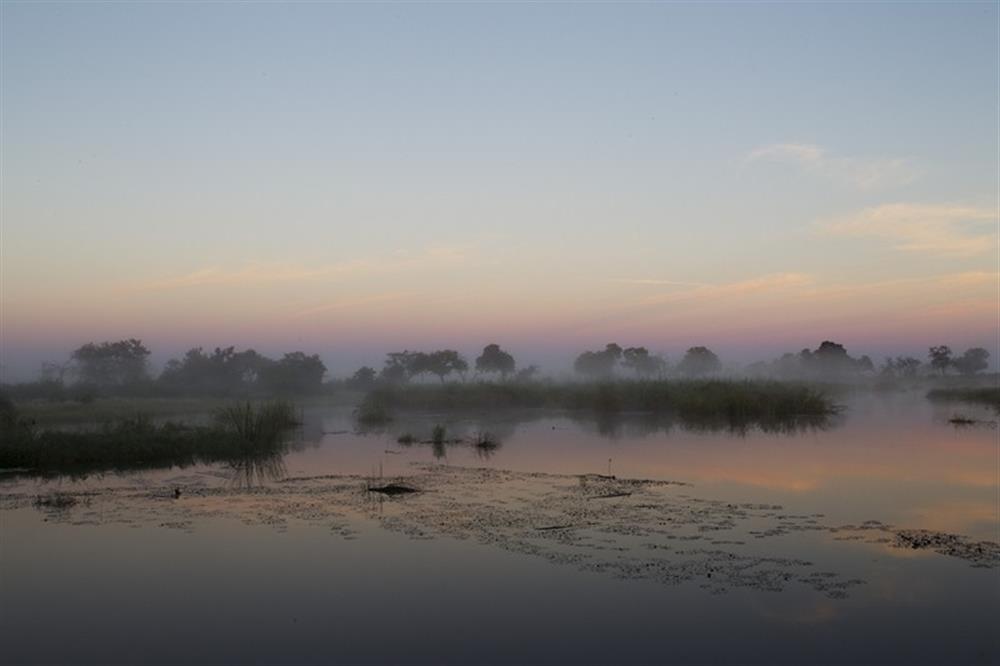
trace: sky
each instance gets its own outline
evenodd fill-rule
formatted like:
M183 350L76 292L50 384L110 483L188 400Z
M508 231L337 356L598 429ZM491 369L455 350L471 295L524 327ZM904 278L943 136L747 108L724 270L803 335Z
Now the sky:
M487 343L498 342L525 363L561 369L582 349L641 344L676 360L692 345L710 345L725 361L750 362L835 339L856 355L925 354L931 344L985 347L1000 357L999 15L997 3L239 3L3 2L0 6L0 260L0 360L4 382L26 378L86 342L137 336L153 349L156 364L195 346L250 346L270 355L299 349L320 354L334 375L380 361L390 350L454 348L472 356Z

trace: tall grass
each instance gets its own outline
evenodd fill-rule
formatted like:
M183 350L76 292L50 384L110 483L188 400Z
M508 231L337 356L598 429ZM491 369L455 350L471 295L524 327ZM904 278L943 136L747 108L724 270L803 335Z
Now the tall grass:
M982 404L991 406L1000 411L1000 387L994 386L995 387L977 388L944 388L934 389L928 392L927 397L932 400L965 402Z
M620 414L629 412L672 416L684 422L707 425L717 422L732 425L802 420L818 422L836 413L837 408L827 394L812 386L799 383L758 380L690 380L686 381L624 381L591 383L479 384L414 385L398 387L380 387L367 395L358 411L366 410L369 405L377 405L380 411L395 410L470 410L515 408L520 409L540 408L591 412L598 414Z
M170 422L159 424L142 415L107 423L95 429L74 431L37 430L30 422L9 411L0 417L0 469L27 469L35 473L85 473L102 470L123 470L216 462L245 461L247 457L272 455L285 451L285 432L296 424L294 409L290 403L270 403L237 405L220 410L214 426L191 426Z
M263 446L268 447L286 431L299 424L293 404L279 400L257 404L246 402L222 408L216 412L216 420L223 430L236 434L249 450Z

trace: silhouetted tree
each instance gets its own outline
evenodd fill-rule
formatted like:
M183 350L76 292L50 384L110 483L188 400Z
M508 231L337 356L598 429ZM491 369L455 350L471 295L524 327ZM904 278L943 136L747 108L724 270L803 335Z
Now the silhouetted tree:
M623 352L622 348L615 343L608 343L603 351L596 352L586 351L579 355L574 363L574 369L577 373L594 378L606 378L612 375L616 364L621 357Z
M490 344L484 347L482 354L475 361L476 371L484 373L499 373L502 379L506 380L507 376L515 371L516 364L512 355L500 348L498 344Z
M233 346L224 348L216 347L212 353L206 353L199 347L190 349L181 360L171 359L166 365L158 380L163 386L182 391L220 395L242 393L258 387L261 376L275 362L250 349L238 353Z
M442 384L446 376L454 372L463 375L468 369L468 364L456 350L440 350L427 354L423 354L419 361L422 371L428 372L437 376Z
M874 363L870 357L866 355L862 355L856 362L856 368L859 372L866 373L874 373L875 369Z
M138 339L129 339L116 342L90 343L84 345L73 352L72 358L76 366L76 371L81 381L101 388L120 387L140 382L149 379L148 368L148 359L150 352Z
M413 369L416 353L404 350L403 352L394 352L388 353L384 366L380 374L381 379L386 382L395 384L407 382L414 374Z
M687 376L700 376L716 372L721 369L721 363L718 357L709 349L703 346L697 346L688 349L677 368L680 373Z
M666 361L662 358L656 355L651 355L645 347L631 347L623 350L622 355L622 365L633 370L638 378L644 378L652 377L662 373L665 369L666 365Z
M41 381L48 382L61 385L65 384L66 379L70 376L73 371L73 364L71 360L63 363L51 362L43 362L41 368Z
M367 389L374 385L378 373L372 367L364 366L357 370L347 382L350 387L358 389Z
M929 357L931 366L943 375L952 364L952 350L946 345L929 347Z
M988 368L989 366L988 360L990 355L986 349L977 347L966 350L963 355L955 359L953 363L957 371L964 375L972 375Z
M323 377L326 372L326 368L318 355L309 355L299 351L284 354L282 359L265 367L261 379L266 387L272 391L280 393L311 393L321 390Z
M514 381L519 382L526 382L533 381L539 373L540 369L537 365L530 365L521 369L515 374Z
M921 364L921 360L911 357L900 356L895 358L887 357L884 364L880 370L881 375L889 377L912 378L916 376Z

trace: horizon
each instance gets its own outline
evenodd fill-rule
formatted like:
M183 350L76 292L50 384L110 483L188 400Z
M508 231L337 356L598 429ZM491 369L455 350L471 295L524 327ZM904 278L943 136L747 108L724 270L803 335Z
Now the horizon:
M835 339L855 355L925 357L927 346L983 347L1000 358L1000 305L996 5L575 5L303 5L3 3L2 11L0 363L4 381L26 380L85 342L140 337L160 364L192 347L237 346L271 354L297 349L320 354L334 375L381 362L386 351L451 347L468 355L495 341L528 363L564 368L576 353L613 341L679 356L690 345L708 345L725 360L747 364Z

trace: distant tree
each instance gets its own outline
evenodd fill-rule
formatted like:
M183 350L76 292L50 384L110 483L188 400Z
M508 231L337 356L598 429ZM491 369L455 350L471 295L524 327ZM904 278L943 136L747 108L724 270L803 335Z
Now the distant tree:
M259 386L261 375L275 362L250 349L238 353L233 346L222 348L217 346L212 353L207 353L200 347L189 349L181 360L171 359L166 365L158 380L161 385L179 391L217 395L226 395L244 393Z
M137 339L128 339L115 342L89 343L82 346L73 352L72 357L81 382L103 388L120 387L137 383L149 379L148 368L148 358L151 352Z
M874 363L870 357L866 355L863 355L855 361L855 366L858 372L865 373L875 373L875 368Z
M417 353L411 352L405 350L402 352L392 352L388 354L383 368L380 374L381 379L386 382L395 384L407 382L414 374L413 368L415 364Z
M41 381L63 385L73 370L73 363L70 361L61 363L55 362L43 362L41 366Z
M539 367L536 365L530 365L517 371L514 377L514 381L519 382L529 382L534 380L540 371Z
M838 343L827 340L822 342L818 348L811 354L811 362L815 369L824 374L841 374L854 369L855 364L853 359L849 356L845 347Z
M417 376L423 374L432 374L438 377L443 384L445 377L454 372L463 375L468 370L468 364L456 350L439 350L430 353L420 352L412 352L401 360L405 365L409 377Z
M374 385L377 375L376 369L367 366L363 366L357 370L347 382L349 387L359 389L367 389Z
M900 356L895 359L896 367L901 376L909 378L915 377L921 365L921 360L912 357Z
M287 353L278 361L267 366L264 370L261 379L265 386L271 391L279 393L291 393L296 394L317 392L321 389L323 378L326 372L326 368L318 355L308 355L300 351Z
M476 358L475 363L476 371L483 373L499 373L502 380L506 380L507 376L515 371L516 364L512 355L500 348L498 344L490 344L483 348L482 354Z
M912 378L916 376L921 364L921 360L911 357L900 356L895 358L887 357L884 364L880 370L880 374L887 377Z
M615 343L608 343L603 351L594 352L586 351L579 355L574 363L574 370L578 373L593 378L606 378L612 376L618 360L622 357L623 351L621 347Z
M425 371L438 376L441 383L444 383L445 377L453 372L463 376L468 369L468 363L456 350L439 350L425 355L424 362Z
M705 375L716 372L721 369L721 363L718 357L709 349L703 346L697 346L688 349L677 368L681 374L692 377Z
M953 363L952 354L952 350L946 345L929 347L929 357L931 366L943 375Z
M988 360L990 355L986 349L977 347L966 350L962 356L954 359L953 364L958 372L964 375L973 375L988 368L989 364Z
M644 378L652 377L660 374L666 369L666 361L661 357L650 354L646 348L642 347L631 347L623 350L622 355L622 365L633 370L638 378Z

